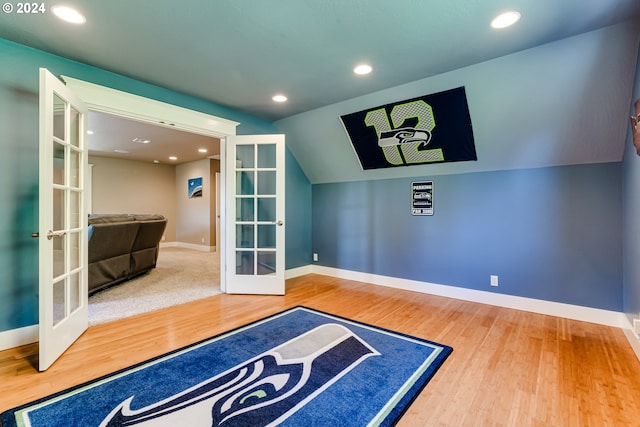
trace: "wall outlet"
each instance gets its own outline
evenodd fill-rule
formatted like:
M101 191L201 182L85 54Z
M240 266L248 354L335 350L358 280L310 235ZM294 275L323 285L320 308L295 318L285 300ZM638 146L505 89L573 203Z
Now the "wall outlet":
M491 275L490 278L490 285L494 287L497 287L498 285L498 276L496 275Z
M202 244L203 243L205 243L205 239L203 236L201 239Z
M313 261L316 262L318 261L318 255L317 253L313 253Z

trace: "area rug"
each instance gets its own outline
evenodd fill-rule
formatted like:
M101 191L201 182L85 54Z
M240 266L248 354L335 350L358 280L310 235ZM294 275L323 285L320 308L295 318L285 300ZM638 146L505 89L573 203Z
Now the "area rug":
M296 307L73 388L5 412L1 417L3 427L24 426L192 426L387 426L395 423L452 351L450 347L304 307Z

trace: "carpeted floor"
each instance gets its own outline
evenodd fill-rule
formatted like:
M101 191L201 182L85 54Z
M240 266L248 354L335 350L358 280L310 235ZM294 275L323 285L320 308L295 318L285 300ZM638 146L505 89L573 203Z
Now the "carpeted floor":
M220 293L220 281L219 254L176 247L165 247L160 249L156 268L139 277L104 290L89 297L89 326L95 325L208 297Z

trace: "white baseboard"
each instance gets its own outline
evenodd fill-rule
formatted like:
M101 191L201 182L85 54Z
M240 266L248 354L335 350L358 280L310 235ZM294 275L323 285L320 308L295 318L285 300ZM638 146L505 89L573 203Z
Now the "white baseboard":
M160 248L169 247L178 247L195 250L206 252L216 252L216 247L212 246L193 244L182 242L172 242L160 242Z
M640 336L635 332L632 324L629 320L625 314L624 318L625 326L622 328L625 335L630 344L639 360L640 360Z
M38 341L39 328L37 324L16 329L0 332L0 351L32 343Z
M462 300L549 315L622 328L624 324L624 314L619 312L542 300L476 290L452 286L391 277L314 265L313 272L330 276L412 291L447 297Z
M621 328L625 334L635 353L640 361L640 338L636 335L630 322L624 313L594 308L508 295L438 284L339 269L315 265L308 265L286 270L285 275L287 279L313 273L369 283L382 286L463 300L565 318ZM8 331L0 332L0 351L38 341L38 326L34 325ZM172 242L167 245L184 247L185 243Z
M288 279L297 277L312 273L314 272L313 270L314 266L312 265L305 265L307 266L296 267L298 268L287 269L285 272L285 278Z
M624 313L613 311L535 299L495 293L451 286L391 277L351 271L315 265L311 265L311 271L315 273L373 284L446 297L542 314L599 324L614 327L621 328L639 360L640 360L640 337L634 332L632 324Z

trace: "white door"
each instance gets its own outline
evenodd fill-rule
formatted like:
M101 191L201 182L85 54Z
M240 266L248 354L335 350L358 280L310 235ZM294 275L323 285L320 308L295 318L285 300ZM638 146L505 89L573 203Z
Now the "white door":
M44 371L88 328L87 255L87 223L84 184L87 161L85 147L86 107L58 79L45 69L40 69L40 108L39 226L39 370Z
M225 145L226 209L225 258L226 292L237 294L266 294L285 295L284 262L285 238L284 216L285 200L284 160L285 146L284 135L258 135L254 136L227 136Z

